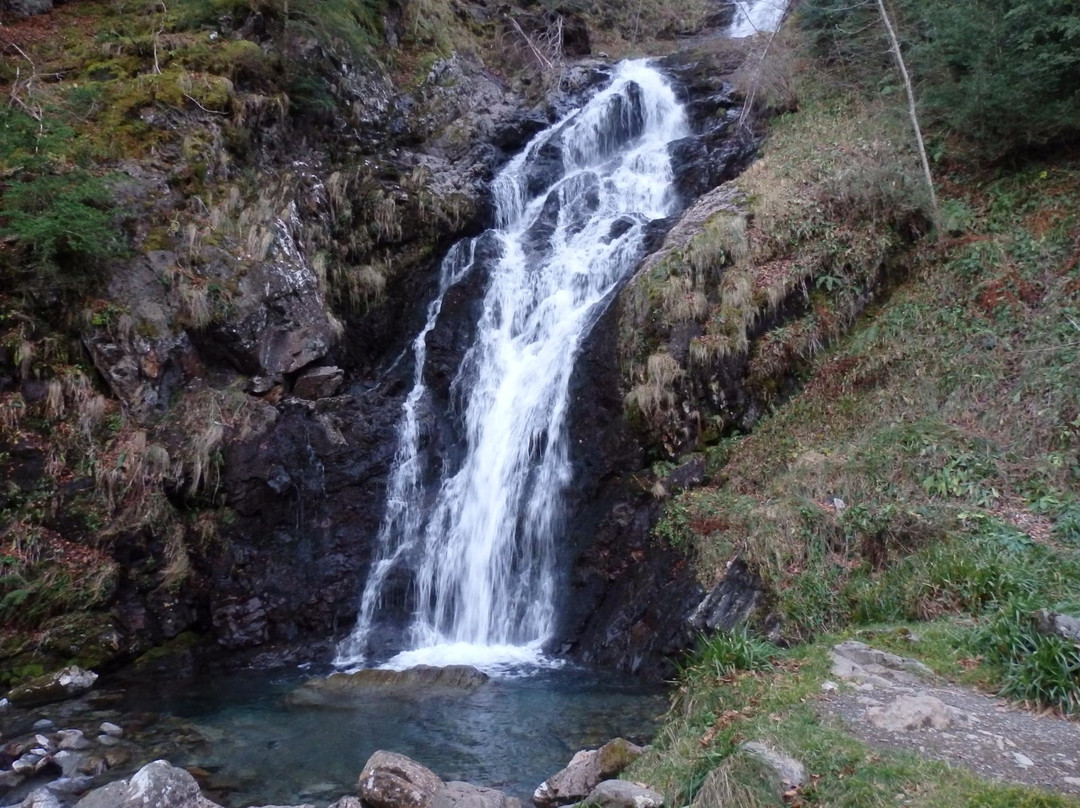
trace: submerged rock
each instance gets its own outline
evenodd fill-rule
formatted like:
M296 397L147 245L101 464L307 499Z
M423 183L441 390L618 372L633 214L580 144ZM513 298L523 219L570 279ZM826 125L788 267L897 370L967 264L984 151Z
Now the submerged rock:
M471 692L489 681L488 675L469 665L455 665L440 667L422 665L400 671L380 669L370 669L347 673L336 673L326 677L309 680L289 696L290 703L309 705L333 705L374 693L389 692L420 696L453 692Z
M70 666L61 670L42 675L12 689L7 693L7 698L13 705L24 708L39 706L69 699L89 691L98 677L96 673L84 670L76 666Z
M162 759L149 763L129 778L112 783L92 791L76 803L75 808L221 808L202 795L193 776L185 770L175 767Z
M542 783L533 794L533 803L540 808L551 808L584 800L602 782L616 776L643 753L642 748L621 738L617 738L594 750L584 750L577 752L565 768Z

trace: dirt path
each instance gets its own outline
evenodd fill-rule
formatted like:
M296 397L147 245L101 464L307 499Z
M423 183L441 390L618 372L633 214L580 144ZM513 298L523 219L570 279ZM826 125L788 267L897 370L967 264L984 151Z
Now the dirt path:
M827 696L822 702L823 714L839 719L852 733L872 746L910 751L968 769L989 780L1029 785L1063 793L1080 794L1080 724L1051 715L1038 715L970 689L945 683L917 661L886 653L855 642L845 642L835 647L833 673L841 684L826 683Z

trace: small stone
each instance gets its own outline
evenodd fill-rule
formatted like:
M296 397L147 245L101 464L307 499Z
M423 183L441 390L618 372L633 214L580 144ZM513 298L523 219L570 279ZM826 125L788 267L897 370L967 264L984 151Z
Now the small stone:
M120 748L111 748L106 751L104 755L105 762L108 768L114 768L128 762L131 758L131 753L124 749Z
M91 787L93 782L93 778L86 776L76 776L72 777L63 777L52 782L48 786L50 790L57 793L77 795L88 791Z
M32 726L33 731L47 731L52 729L55 727L55 723L51 720L46 718L38 719Z
M20 808L63 808L61 801L52 791L47 788L39 788L32 792L19 804Z
M96 741L100 744L106 746L114 746L120 743L120 739L111 735L101 734L97 736Z
M26 775L33 774L35 765L39 762L40 758L34 755L26 755L14 761L11 765L11 770L19 774Z
M76 752L65 750L61 750L52 757L53 761L60 766L63 777L71 777L80 771L80 765L84 757Z
M92 776L96 776L101 774L108 769L108 765L105 759L96 755L83 758L76 769L81 773Z
M53 751L57 748L52 739L42 734L36 734L34 737L34 742L37 746L45 749L48 751Z
M1035 766L1034 761L1025 755L1015 751L1012 755L1017 765L1022 768L1026 769Z
M1080 787L1080 778L1076 777L1067 776L1063 778L1065 783L1072 786Z
M82 731L74 729L62 730L57 733L58 737L58 745L61 750L77 751L86 749L91 746L90 740L85 737Z
M0 698L0 714L1 714L9 710L11 706L10 701L6 698Z
M829 693L837 691L838 687L837 683L830 680L826 680L821 685L821 690L824 692Z
M99 733L118 738L122 737L124 733L122 727L110 722L103 722L100 726Z

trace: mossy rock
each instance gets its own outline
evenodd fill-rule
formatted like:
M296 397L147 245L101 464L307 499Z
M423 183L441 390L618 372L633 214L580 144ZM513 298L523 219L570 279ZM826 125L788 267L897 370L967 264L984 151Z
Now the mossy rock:
M25 708L35 707L57 702L78 696L90 690L98 677L96 673L74 666L69 667L41 675L13 688L7 693L6 698L15 706Z

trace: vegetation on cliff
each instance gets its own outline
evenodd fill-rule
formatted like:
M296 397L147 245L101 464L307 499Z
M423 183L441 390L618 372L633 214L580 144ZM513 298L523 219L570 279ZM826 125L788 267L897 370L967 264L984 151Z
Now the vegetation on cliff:
M774 119L759 162L744 174L694 238L636 277L623 318L629 408L653 449L655 494L667 499L654 539L687 549L705 582L720 580L733 558L750 562L772 593L751 631L789 646L787 651L748 636L712 639L685 668L666 731L629 777L663 788L671 801L755 805L1073 805L1068 798L993 786L916 757L870 749L821 716L821 683L828 678L827 648L851 636L925 659L938 674L1030 705L1074 715L1080 708L1080 648L1040 626L1039 611L1080 613L1080 249L1077 79L1078 25L1075 6L907 1L893 4L916 82L943 211L941 231L931 232L898 88L873 5L809 1L770 46L779 76L763 89L795 93L798 110ZM738 748L748 738L761 738L807 762L813 782L781 796ZM692 452L705 458L706 484L668 498L662 480ZM701 792L706 774L722 770L722 794Z

